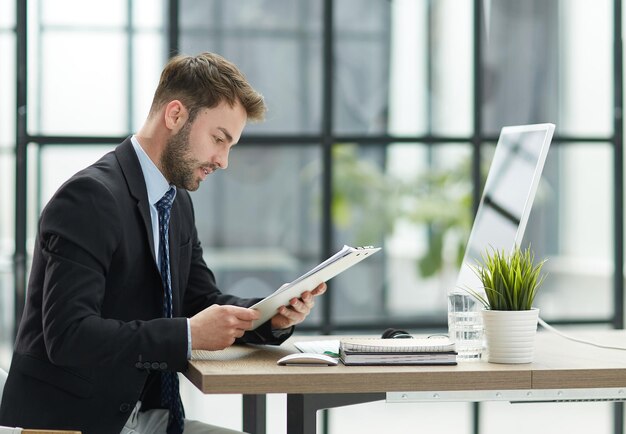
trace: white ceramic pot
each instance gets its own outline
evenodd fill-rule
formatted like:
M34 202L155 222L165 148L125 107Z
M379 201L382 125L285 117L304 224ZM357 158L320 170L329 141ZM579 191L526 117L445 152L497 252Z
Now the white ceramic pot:
M488 361L494 363L529 363L533 361L539 309L535 308L524 311L505 311L483 310L484 331L487 347Z

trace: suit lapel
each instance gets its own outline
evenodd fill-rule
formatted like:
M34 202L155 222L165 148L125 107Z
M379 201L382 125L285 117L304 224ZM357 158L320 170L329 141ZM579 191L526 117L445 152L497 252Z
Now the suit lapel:
M148 196L145 181L141 167L130 138L128 138L116 148L115 152L129 188L130 193L137 201L137 206L142 219L144 228L150 247L156 272L160 274L156 260ZM178 271L179 266L182 201L181 195L182 191L178 190L173 205L170 218L169 239L170 267L174 316L181 316L182 295L179 288Z
M137 201L137 206L142 219L145 233L148 241L155 266L157 269L156 262L155 250L147 191L142 171L130 138L127 138L123 143L116 148L115 153L127 183L130 193Z

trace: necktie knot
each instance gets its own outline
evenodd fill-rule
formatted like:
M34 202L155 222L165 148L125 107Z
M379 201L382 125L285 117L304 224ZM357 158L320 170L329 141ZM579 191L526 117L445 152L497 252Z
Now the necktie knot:
M172 186L159 200L156 204L156 207L159 212L166 212L170 210L172 206L175 197L176 189Z

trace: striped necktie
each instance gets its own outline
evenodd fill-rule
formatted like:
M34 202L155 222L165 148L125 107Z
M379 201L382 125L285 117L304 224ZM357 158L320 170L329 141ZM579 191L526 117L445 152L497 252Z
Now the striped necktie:
M171 187L157 203L156 206L158 212L159 226L159 250L160 272L164 289L164 317L169 318L173 317L172 291L169 254L169 226L171 209L175 196L175 187ZM161 372L161 403L164 407L169 409L169 416L167 428L167 434L182 434L184 427L184 411L179 392L179 380L176 372Z

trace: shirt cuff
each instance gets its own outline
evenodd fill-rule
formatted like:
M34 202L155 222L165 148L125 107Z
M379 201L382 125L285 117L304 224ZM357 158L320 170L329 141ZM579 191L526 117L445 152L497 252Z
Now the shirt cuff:
M188 344L187 355L187 360L191 360L192 347L191 334L190 320L191 319L187 318L187 335L188 339L187 340Z

